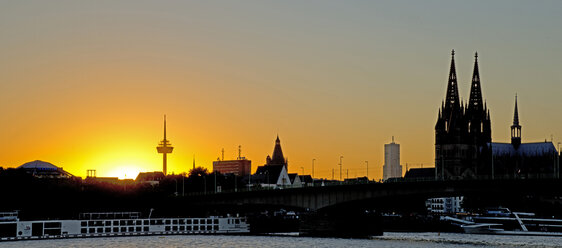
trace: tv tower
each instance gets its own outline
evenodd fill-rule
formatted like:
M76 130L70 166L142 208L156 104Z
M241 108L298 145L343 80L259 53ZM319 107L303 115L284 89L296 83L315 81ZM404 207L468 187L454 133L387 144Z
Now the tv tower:
M157 147L157 149L158 153L162 153L163 155L163 174L166 175L167 175L167 155L168 153L172 153L173 147L172 147L170 142L166 139L166 117L164 114L164 138L159 144Z

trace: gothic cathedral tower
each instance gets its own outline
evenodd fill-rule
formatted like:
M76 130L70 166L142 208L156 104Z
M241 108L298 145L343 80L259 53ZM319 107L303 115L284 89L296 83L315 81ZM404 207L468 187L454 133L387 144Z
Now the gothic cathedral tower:
M483 101L482 96L478 63L478 55L475 53L475 61L469 100L466 106L460 101L459 96L454 56L455 54L453 49L446 96L438 115L438 119L435 128L435 153L436 179L450 180L465 179L473 179L487 173L487 166L489 159L488 145L491 141L491 125L489 112L486 105Z

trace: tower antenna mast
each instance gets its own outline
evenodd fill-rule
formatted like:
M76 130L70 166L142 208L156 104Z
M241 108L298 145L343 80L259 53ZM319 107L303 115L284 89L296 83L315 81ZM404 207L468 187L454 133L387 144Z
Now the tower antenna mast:
M167 140L166 135L166 115L164 115L164 138L162 141L161 140L157 148L158 153L162 153L163 155L163 174L166 175L167 175L167 155L168 153L172 153L173 147L172 147L170 142Z

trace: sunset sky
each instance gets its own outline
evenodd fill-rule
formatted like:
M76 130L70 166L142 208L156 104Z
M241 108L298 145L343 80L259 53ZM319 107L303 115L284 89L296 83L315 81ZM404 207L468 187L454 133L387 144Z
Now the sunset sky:
M168 137L175 149L168 159L168 171L178 173L190 170L195 155L196 164L210 169L224 147L226 160L236 158L238 145L242 145L242 155L252 160L252 169L264 164L266 156L272 153L275 139L279 133L284 154L289 158L289 171L310 174L312 158L316 159L315 177L331 178L332 168L338 173L339 156L344 156L343 167L350 177L366 175L365 161L369 161L369 177L376 179L382 178L383 146L393 135L401 147L401 163L409 167L434 166L434 127L439 106L445 95L451 49L455 49L460 95L467 100L475 53L478 50L483 95L491 112L493 141L508 142L516 92L524 142L553 140L555 145L562 140L562 1L177 1L101 1L1 1L0 7L0 167L15 167L33 160L48 161L84 178L87 169L97 169L97 175L134 178L139 171L158 171L162 169L162 157L155 148L162 137L163 114L168 118Z

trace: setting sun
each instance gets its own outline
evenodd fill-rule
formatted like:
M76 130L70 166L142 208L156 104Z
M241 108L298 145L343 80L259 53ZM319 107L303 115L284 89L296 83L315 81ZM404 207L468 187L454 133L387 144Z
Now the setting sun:
M135 179L140 171L138 165L124 165L120 166L117 166L111 169L107 172L108 177L117 177L120 179Z

